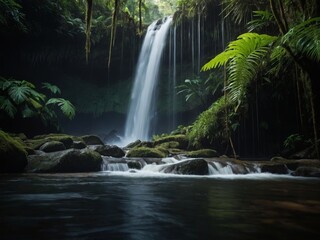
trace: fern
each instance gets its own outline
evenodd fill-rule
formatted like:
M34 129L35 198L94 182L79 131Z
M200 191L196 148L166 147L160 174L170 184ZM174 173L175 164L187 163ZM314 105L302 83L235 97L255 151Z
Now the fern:
M236 102L237 100L239 106L246 93L247 84L255 78L267 54L269 53L271 44L278 38L276 37L263 34L251 33L246 33L241 35L234 41L230 42L226 50L218 55L202 67L202 71L206 71L210 69L226 65L227 69L228 77L228 84L224 90L227 90L231 101Z
M287 45L292 48L296 55L301 55L306 56L311 59L320 62L320 16L315 18L311 18L292 28L282 37L281 42L282 45Z
M49 83L45 82L46 83L42 83L42 88L47 89L53 93L54 94L61 94L61 92L60 88L55 85L53 85Z
M274 18L271 12L267 11L253 11L255 19L247 23L248 28L249 32L251 32L255 30L259 30L270 25L274 20Z
M55 105L57 105L65 116L66 116L70 119L73 119L75 115L75 108L73 104L69 101L62 98L52 98L47 101L46 106Z

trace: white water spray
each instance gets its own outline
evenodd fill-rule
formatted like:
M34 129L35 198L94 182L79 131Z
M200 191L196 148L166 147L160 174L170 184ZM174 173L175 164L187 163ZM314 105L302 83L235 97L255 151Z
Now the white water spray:
M157 83L161 57L166 41L166 37L173 17L167 17L162 22L158 21L153 22L148 28L142 47L137 66L133 90L132 92L130 108L126 122L125 133L125 141L128 143L138 139L143 140L149 140L150 136L150 126L155 114L155 90Z

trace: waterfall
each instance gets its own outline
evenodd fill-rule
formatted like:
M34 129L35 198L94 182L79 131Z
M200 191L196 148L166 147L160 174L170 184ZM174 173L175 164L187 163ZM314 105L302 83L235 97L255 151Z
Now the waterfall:
M142 47L137 65L135 78L131 98L131 103L126 122L125 131L125 141L129 143L138 139L143 140L149 140L150 136L150 126L155 113L155 90L157 83L161 57L164 49L166 37L173 17L167 17L161 21L159 20L152 23L148 28Z

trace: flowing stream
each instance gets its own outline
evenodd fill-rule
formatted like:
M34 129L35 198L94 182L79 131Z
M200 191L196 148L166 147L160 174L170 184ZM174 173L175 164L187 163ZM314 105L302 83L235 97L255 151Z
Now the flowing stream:
M155 100L155 90L157 85L159 69L163 50L166 43L166 37L173 17L167 17L167 18L153 22L148 28L142 47L137 66L133 89L132 92L130 108L129 110L125 128L125 137L124 141L128 143L138 139L143 140L149 140L150 136L150 130L153 117L154 119L156 101Z

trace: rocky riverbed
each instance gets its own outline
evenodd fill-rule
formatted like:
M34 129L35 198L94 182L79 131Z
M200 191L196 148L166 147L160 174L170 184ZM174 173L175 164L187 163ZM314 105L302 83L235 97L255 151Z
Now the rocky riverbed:
M116 164L125 164L128 169L141 169L150 164L158 166L158 171L165 173L183 174L190 175L197 175L220 174L226 172L234 174L244 174L262 172L266 172L276 174L290 174L294 176L316 177L320 177L320 161L316 159L287 159L280 157L275 157L266 161L239 160L225 156L220 156L214 149L188 149L187 139L183 135L171 136L151 142L146 142L136 141L123 148L113 145L104 144L99 137L94 135L78 136L72 136L64 134L52 134L36 136L31 139L26 138L23 134L9 134L0 131L0 142L1 146L0 153L1 159L0 168L0 172L5 173L21 172L48 173L89 172L98 172L106 169L105 165ZM167 160L169 156L171 160Z

